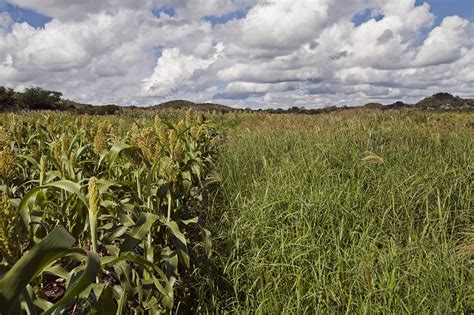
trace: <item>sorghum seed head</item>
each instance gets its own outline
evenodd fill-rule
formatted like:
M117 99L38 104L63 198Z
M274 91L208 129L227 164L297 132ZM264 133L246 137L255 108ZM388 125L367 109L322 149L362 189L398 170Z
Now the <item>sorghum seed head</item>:
M97 178L93 177L89 179L88 187L89 197L89 207L90 215L92 215L96 218L97 218L99 210L100 202L100 197L99 190L97 186Z

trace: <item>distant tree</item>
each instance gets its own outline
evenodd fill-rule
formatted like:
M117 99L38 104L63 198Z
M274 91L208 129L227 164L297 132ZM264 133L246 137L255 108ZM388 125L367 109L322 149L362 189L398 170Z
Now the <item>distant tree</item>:
M2 86L0 86L0 111L2 111L14 109L15 105L15 94L14 90L10 88L6 88Z
M56 109L56 105L61 99L62 93L54 91L46 90L40 87L32 87L30 88L26 88L24 92L17 94L17 102L22 108L34 110L39 110Z

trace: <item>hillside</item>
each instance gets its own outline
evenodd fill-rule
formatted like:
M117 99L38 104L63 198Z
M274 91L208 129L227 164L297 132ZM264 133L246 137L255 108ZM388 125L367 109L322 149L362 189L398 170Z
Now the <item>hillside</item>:
M415 104L415 107L422 109L447 110L457 109L461 110L465 110L474 109L474 99L463 99L458 96L454 96L448 93L437 93L430 97L428 97L419 102Z
M329 106L321 108L313 108L307 109L303 107L292 107L287 109L275 108L262 110L262 109L239 108L239 109L219 104L211 103L197 103L186 100L174 100L155 105L142 107L134 106L123 106L114 104L102 105L96 105L79 103L68 99L63 99L61 92L46 90L40 87L34 87L28 88L23 92L17 92L12 89L6 88L0 86L0 112L16 112L42 110L65 111L79 114L102 115L110 115L133 111L143 110L148 111L159 111L180 110L192 108L193 110L210 112L214 111L222 113L234 112L251 111L272 113L277 114L291 113L313 115L335 111L350 110L357 108L363 108L379 110L386 110L407 108L424 110L445 111L469 111L474 110L474 99L465 99L446 93L438 93L424 99L413 105L398 101L391 104L370 103L360 106Z
M174 109L187 109L191 108L195 110L213 111L214 110L222 112L226 112L235 111L236 109L224 105L211 103L195 103L190 101L184 100L174 100L163 103L156 105L150 107L153 109L162 110L167 109L165 110Z

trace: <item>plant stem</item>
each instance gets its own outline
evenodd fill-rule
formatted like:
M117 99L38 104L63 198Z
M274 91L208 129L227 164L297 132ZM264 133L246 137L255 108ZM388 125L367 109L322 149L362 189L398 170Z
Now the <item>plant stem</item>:
M168 199L168 207L167 218L167 222L170 222L171 214L171 206L172 200L171 191L168 191L167 195Z

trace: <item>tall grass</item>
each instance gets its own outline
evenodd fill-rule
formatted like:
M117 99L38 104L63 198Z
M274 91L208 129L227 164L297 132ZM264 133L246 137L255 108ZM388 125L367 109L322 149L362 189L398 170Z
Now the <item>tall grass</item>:
M474 114L433 114L414 112L377 112L361 111L316 116L249 116L236 128L219 166L223 179L222 189L216 198L209 219L214 237L216 274L201 289L209 308L222 312L278 314L283 313L467 313L473 310L473 265L468 256L456 254L456 247L467 241L465 232L474 224L473 197L474 143L472 123Z

